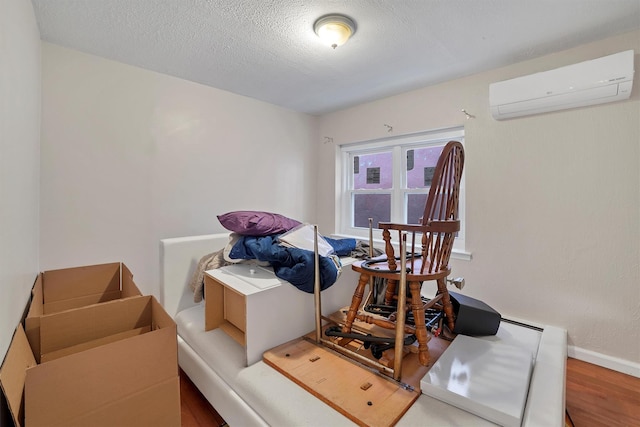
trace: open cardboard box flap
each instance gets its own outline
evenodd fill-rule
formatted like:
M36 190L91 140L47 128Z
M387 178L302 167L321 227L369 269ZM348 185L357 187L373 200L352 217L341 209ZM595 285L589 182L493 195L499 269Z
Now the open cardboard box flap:
M24 396L23 392L25 384L26 373L29 368L36 366L36 362L31 349L22 325L20 323L16 330L12 341L0 370L0 385L7 401L15 426L20 427L22 426L21 420L24 420Z
M38 301L42 307L42 314L48 314L88 305L141 294L133 281L133 275L125 264L117 262L112 263L77 267L45 271L39 275L42 299ZM40 309L32 304L31 309Z
M41 357L48 353L104 338L128 331L146 327L147 332L151 330L155 319L163 315L156 313L154 318L152 299L148 296L122 300L117 300L80 309L65 311L49 315L45 315L40 318L40 345Z
M55 313L119 299L142 295L140 291L133 280L133 275L129 269L123 262L112 263L43 271L36 278L32 291L32 299L25 322L25 331L37 362L41 362L40 357L40 322L43 315Z

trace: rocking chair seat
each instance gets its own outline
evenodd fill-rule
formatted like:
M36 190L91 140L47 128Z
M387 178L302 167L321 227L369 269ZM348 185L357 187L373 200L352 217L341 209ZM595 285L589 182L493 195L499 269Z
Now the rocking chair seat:
M352 264L352 269L361 274L370 274L371 276L399 281L400 271L398 270L390 271L388 265L386 258L376 262L357 261ZM407 282L413 281L417 281L421 282L425 281L436 280L448 277L452 270L448 267L433 273L427 273L421 274L419 273L425 260L419 258L413 259L413 269L412 266L412 260L408 259L406 262L407 275L406 276ZM429 264L429 260L425 261Z

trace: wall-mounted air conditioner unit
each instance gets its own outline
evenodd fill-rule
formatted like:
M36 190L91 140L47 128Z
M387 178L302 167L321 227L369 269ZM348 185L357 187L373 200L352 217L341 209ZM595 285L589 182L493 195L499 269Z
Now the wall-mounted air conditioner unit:
M632 88L634 69L634 50L628 50L623 52L547 71L490 84L489 91L490 107L493 117L498 120L553 111L616 101L629 98Z

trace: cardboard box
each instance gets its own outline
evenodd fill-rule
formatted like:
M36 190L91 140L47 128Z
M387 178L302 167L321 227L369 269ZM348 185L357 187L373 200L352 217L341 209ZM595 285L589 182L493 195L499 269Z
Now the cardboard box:
M37 365L22 325L18 327L0 372L0 384L7 398L12 415L17 426L145 426L180 426L180 395L178 369L176 324L153 296L138 296L42 316L40 324L41 354L43 363Z
M32 300L25 322L25 331L37 362L40 362L40 335L40 317L44 315L104 302L142 295L133 280L133 275L124 263L112 263L46 271L39 274L36 279L32 292Z

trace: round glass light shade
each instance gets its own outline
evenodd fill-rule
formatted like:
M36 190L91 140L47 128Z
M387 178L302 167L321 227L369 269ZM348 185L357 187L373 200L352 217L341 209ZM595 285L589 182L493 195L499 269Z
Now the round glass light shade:
M345 16L339 15L327 15L317 20L314 26L314 30L320 39L326 44L334 48L343 45L355 32L356 27L354 21Z

